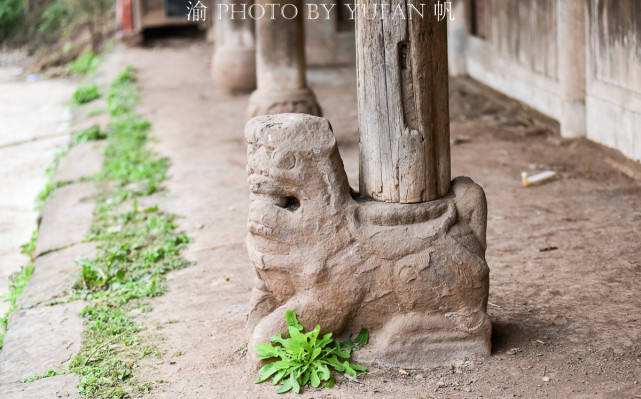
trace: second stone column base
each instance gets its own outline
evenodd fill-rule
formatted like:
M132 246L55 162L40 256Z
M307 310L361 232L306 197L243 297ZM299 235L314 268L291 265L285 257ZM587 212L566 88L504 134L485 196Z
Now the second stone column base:
M301 113L316 116L322 116L322 111L314 93L310 88L305 87L300 89L279 89L263 90L259 89L253 92L250 98L247 113L247 119L262 115L289 113Z

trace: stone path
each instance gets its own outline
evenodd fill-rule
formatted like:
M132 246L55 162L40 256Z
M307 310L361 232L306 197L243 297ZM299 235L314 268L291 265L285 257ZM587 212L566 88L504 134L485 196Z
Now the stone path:
M46 182L45 170L52 165L55 154L67 145L69 138L68 130L69 114L66 105L75 89L76 83L64 80L48 80L29 83L14 81L9 67L0 67L0 172L2 187L0 191L0 296L8 291L8 277L22 266L29 262L29 256L20 253L21 245L28 242L35 227L38 214L34 209L36 196L44 186ZM4 315L8 309L8 304L4 301L0 301L0 314Z
M93 219L95 184L91 182L79 182L102 170L104 143L93 142L74 146L61 161L53 181L69 183L51 192L39 214L39 234L34 255L34 272L16 304L18 310L10 315L3 348L0 352L0 398L33 399L61 397L79 398L77 391L78 377L74 375L60 375L27 383L21 381L51 371L62 373L80 349L84 322L78 315L85 306L79 301L64 304L65 291L74 280L80 268L74 261L81 256L94 257L96 244L82 242L88 233ZM16 163L22 162L20 171L14 175L7 171L9 187L17 193L15 197L3 194L0 198L4 201L18 198L34 191L32 196L44 186L44 180L40 175L48 165L41 165L48 159L50 164L54 153L68 146L71 132L78 130L77 126L91 122L100 123L101 117L86 118L87 107L79 107L75 113L84 117L66 118L61 131L47 139L42 139L41 132L48 121L35 118L32 123L24 112L21 116L14 104L15 115L25 118L24 127L38 131L33 141L14 145L8 141L10 135L1 135L8 142L0 150L7 153L0 164L7 168L10 160ZM0 233L5 244L14 244L15 248L6 247L7 256L2 255L3 266L18 259L19 245L15 242L23 232L27 234L21 241L26 242L36 224L35 215L20 203L21 207L0 208L10 217ZM57 98L60 88L51 89L61 82L48 82L47 87L53 92L51 97L33 92L35 99L17 99L19 104L36 104L44 109L62 107L73 91L64 86L65 99ZM24 126L8 117L8 121L17 129ZM27 214L35 218L27 223ZM49 120L49 126L55 126L54 120ZM21 84L15 84L15 89L19 91ZM72 88L76 84L64 82ZM33 198L30 206L33 210ZM10 239L3 239L14 234Z

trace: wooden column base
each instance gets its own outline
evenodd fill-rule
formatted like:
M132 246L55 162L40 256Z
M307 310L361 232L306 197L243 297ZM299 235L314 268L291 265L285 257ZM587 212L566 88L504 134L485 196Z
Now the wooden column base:
M322 111L314 93L310 88L305 87L300 89L279 89L257 90L251 95L247 111L247 118L250 119L256 116L273 114L290 113L301 113L316 116L322 116Z
M223 91L232 92L250 92L256 88L256 73L255 48L251 47L241 48L227 46L217 48L212 59L212 76L215 86Z

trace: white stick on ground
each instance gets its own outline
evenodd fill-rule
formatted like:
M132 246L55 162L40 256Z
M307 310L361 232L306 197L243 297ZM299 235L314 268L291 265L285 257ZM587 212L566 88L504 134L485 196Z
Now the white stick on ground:
M556 172L552 171L546 171L533 176L528 176L527 172L521 172L522 182L522 187L528 187L528 186L540 184L551 179L556 176Z

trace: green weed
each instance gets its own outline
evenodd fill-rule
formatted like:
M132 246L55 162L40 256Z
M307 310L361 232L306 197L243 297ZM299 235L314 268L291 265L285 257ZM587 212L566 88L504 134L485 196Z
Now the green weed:
M107 100L108 106L108 112L113 116L123 115L132 112L133 108L139 99L139 88L134 84L136 81L135 69L131 67L128 67L119 73L110 88Z
M311 331L306 333L302 332L303 328L298 322L294 311L288 310L286 316L289 338L285 339L279 334L270 338L271 343L260 343L253 348L262 360L276 358L277 360L266 365L259 370L259 376L254 383L261 383L272 377L273 386L282 383L275 393L284 393L291 390L297 393L309 382L313 388L318 388L324 381L326 388L331 388L334 384L332 369L340 372L344 372L351 376L356 376L357 372L367 372L365 367L347 362L353 349L359 349L368 342L368 335L366 330L361 330L355 342L351 341L340 342L332 340L332 333L326 334L319 338L321 327L317 326Z
M54 182L50 181L45 184L45 186L38 194L36 198L36 208L37 210L41 209L49 195L56 189L68 184L67 182Z
M37 240L39 233L39 229L37 226L32 232L30 240L26 243L22 245L21 249L21 253L31 256L35 250Z
M71 72L80 75L85 75L91 73L93 73L100 64L102 62L102 58L93 52L91 51L86 53L82 54L73 61L67 64L67 66Z
M68 149L63 149L55 155L53 163L51 167L47 168L45 172L47 181L44 188L40 191L36 197L36 204L35 209L40 210L44 204L45 200L46 200L53 190L66 184L67 183L59 183L61 182L54 183L54 178L58 168L61 158L66 155Z
M9 291L3 297L3 299L9 302L9 308L6 314L0 320L0 348L2 348L4 339L6 333L9 315L16 310L15 306L17 299L21 294L34 270L32 262L23 267L22 265L21 269L10 277L10 282Z
M108 103L112 117L104 132L107 140L103 170L97 179L102 182L102 193L97 201L90 233L86 240L100 243L94 259L84 257L76 260L81 270L72 288L71 299L82 299L90 302L81 315L88 320L80 354L73 361L69 370L81 376L79 388L85 397L98 398L122 398L130 396L132 392L149 392L152 383L136 381L133 372L137 360L152 355L159 355L158 349L152 345L145 344L139 333L142 329L127 313L133 310L147 311L151 309L145 299L163 294L165 287L165 273L187 266L188 262L180 257L180 251L190 240L185 234L177 231L175 216L163 213L155 206L139 210L138 199L160 190L169 164L167 159L159 158L146 148L150 123L134 112L139 90L136 85L135 69L127 68L119 74L109 90Z
M135 68L131 66L127 66L117 75L115 79L112 83L112 87L116 89L118 88L122 89L126 89L125 85L131 85L137 82L136 72Z
M107 133L111 138L105 152L106 160L103 174L103 178L120 181L124 185L141 182L142 194L147 195L151 194L158 190L160 184L165 178L169 163L166 158L157 158L148 150L144 147L148 140L147 133L150 127L150 123L134 113L127 113L116 118L107 125Z
M133 112L139 90L135 85L135 69L129 67L120 73L110 88L109 95L117 112L112 112L112 119L103 133L97 126L75 134L72 143L107 138L106 158L102 173L96 178L103 189L96 203L91 231L86 241L98 242L97 255L92 259L85 257L76 260L81 270L70 292L69 300L83 299L89 303L80 315L87 320L80 353L72 361L69 371L80 376L79 392L87 398L128 398L134 393L150 392L151 382L138 382L132 372L140 358L161 355L156 347L145 343L139 333L143 330L128 313L134 310L151 311L145 299L161 295L165 288L165 273L186 266L190 263L180 257L180 251L190 240L184 233L177 231L176 216L162 213L156 205L139 210L138 199L160 190L169 164L167 159L159 158L146 148L150 123ZM15 301L33 271L33 265L28 265L13 279L10 296L11 311L15 310ZM39 206L59 184L52 183L62 152L47 171L49 181L38 197ZM30 254L35 249L36 231L23 249ZM6 329L8 314L0 322L0 346ZM48 372L31 378L37 379L55 375Z
M98 85L94 83L88 83L79 87L74 93L72 99L73 103L79 105L87 103L101 97Z
M72 139L71 145L76 145L83 142L102 140L107 138L107 133L102 131L98 125L95 125L88 128L79 131L75 133Z
M150 382L146 382L141 384L137 387L138 392L145 394L150 392L151 388L151 384Z
M22 380L21 382L24 383L32 382L40 379L45 378L52 377L57 375L56 371L52 369L51 369L46 372L42 374L33 376Z
M244 355L247 353L248 347L248 339L245 339L242 344L237 347L234 351L234 353L239 353L240 355Z

